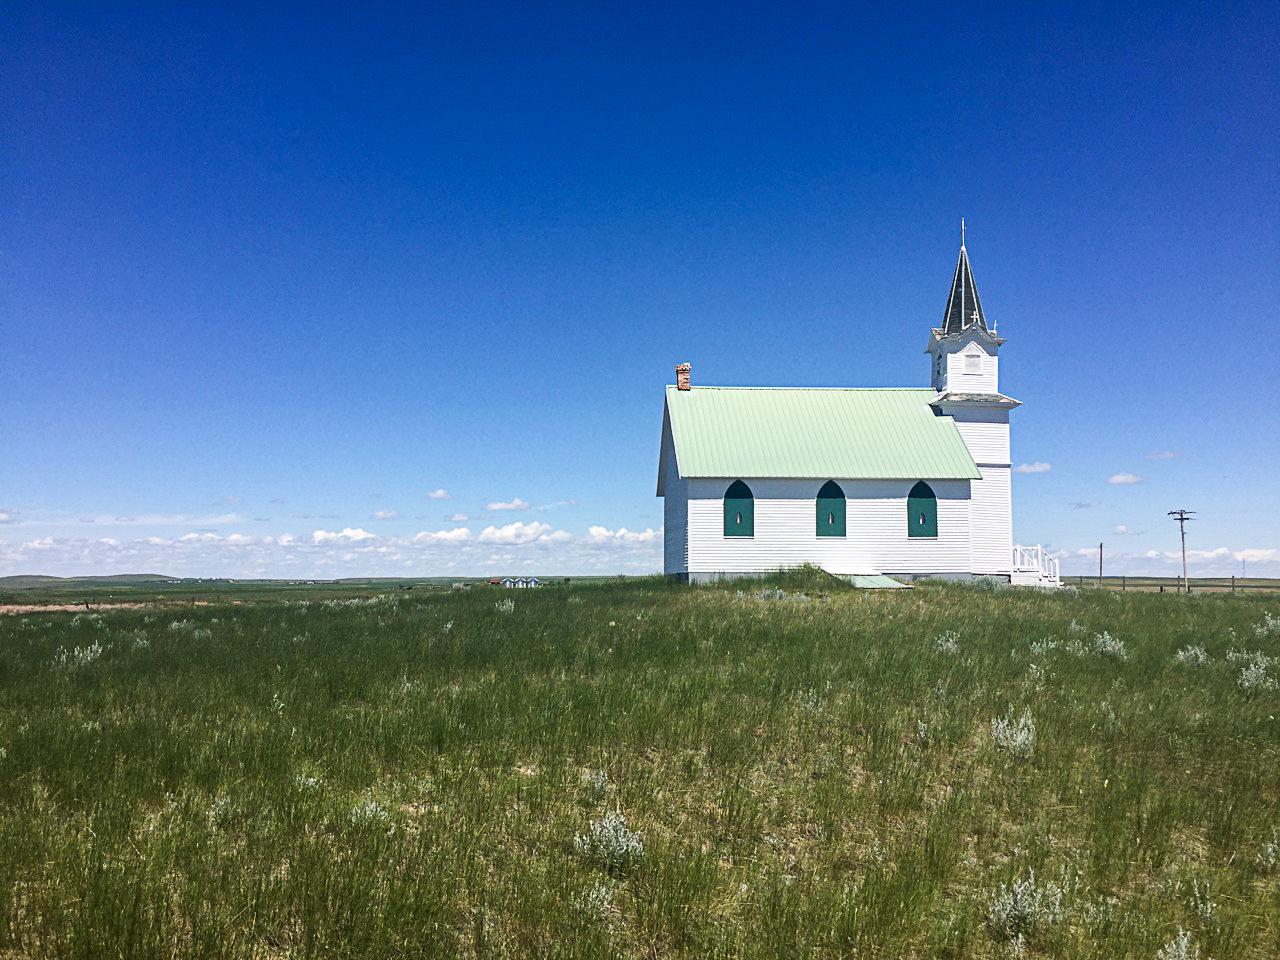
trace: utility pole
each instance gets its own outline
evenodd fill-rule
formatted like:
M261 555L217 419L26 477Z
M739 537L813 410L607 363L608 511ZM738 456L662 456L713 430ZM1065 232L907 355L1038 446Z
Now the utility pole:
M1099 547L1099 558L1098 581L1099 588L1101 588L1103 584L1103 543L1100 542Z
M1169 511L1167 515L1174 517L1178 520L1180 526L1183 569L1183 592L1189 593L1189 589L1187 577L1186 549L1185 538L1185 522L1192 519L1191 515L1196 512L1183 509L1179 510Z

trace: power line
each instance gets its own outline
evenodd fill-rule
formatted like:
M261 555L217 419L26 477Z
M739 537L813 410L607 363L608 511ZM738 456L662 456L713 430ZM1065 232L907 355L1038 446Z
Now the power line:
M1185 523L1193 518L1192 515L1196 512L1183 509L1179 510L1169 511L1167 515L1175 517L1178 521L1180 526L1181 538L1183 573L1183 593L1189 593L1187 574L1186 547L1185 534Z

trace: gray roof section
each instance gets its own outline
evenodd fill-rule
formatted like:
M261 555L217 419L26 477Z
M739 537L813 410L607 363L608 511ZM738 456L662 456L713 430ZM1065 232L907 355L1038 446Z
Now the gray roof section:
M957 335L976 323L983 331L989 333L976 288L966 248L962 243L945 312L941 332L943 336Z
M1021 405L1021 402L1002 394L948 392L937 396L930 404L935 405L953 402L996 405L1012 407Z

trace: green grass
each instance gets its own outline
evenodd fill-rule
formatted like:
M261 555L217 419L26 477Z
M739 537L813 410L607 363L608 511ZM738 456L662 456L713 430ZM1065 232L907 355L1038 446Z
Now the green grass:
M1241 687L1244 651L1280 658L1280 627L1262 596L1042 592L926 584L912 591L854 592L815 571L692 589L652 579L532 591L390 592L382 596L213 604L189 608L0 617L0 957L994 957L1153 958L1185 929L1207 958L1268 958L1280 952L1280 691L1280 664L1264 659L1251 687ZM643 856L612 859L579 840L616 810L643 845ZM1035 723L1030 752L993 734L993 722L1027 710ZM1180 662L1177 652L1195 646L1206 662Z

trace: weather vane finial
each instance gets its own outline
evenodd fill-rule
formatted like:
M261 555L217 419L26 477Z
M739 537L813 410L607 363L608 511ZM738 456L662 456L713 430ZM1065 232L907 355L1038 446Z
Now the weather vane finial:
M962 249L965 245L965 221L962 216Z

